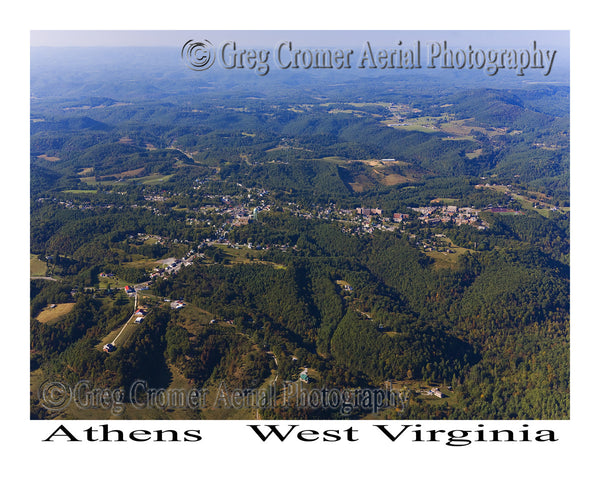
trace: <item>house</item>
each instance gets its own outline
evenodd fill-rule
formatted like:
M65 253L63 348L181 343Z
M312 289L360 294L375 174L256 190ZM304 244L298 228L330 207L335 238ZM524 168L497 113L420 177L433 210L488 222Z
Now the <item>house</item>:
M396 222L401 222L409 218L409 216L408 214L400 213L394 213L393 216L393 221Z
M437 387L430 390L430 394L435 396L439 398L443 398L444 396L442 392Z
M115 350L115 346L111 343L107 343L109 344L104 345L103 350L104 352L109 353Z
M304 369L300 374L300 380L306 383L310 382L309 381L308 370L309 369L305 368Z
M131 295L135 294L135 289L131 286L125 286L124 288L125 292L129 295Z
M139 324L144 318L146 314L146 312L144 309L140 308L139 309L135 311L134 315L136 318L134 322L134 323Z

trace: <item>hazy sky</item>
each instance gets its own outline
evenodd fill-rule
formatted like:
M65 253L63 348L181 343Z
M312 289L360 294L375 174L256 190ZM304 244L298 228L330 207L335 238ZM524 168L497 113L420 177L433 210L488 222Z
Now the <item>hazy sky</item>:
M461 31L457 30L439 31L431 31L401 30L397 31L371 30L352 31L336 30L281 31L275 30L241 30L235 31L213 30L192 31L186 30L63 30L31 30L31 46L181 46L189 39L200 40L206 39L215 44L226 41L251 44L255 46L268 46L284 40L296 41L303 46L356 45L367 41L389 45L394 45L401 40L406 44L415 40L430 41L446 41L462 45L515 48L526 48L534 40L546 47L569 49L569 32L564 30L550 31L535 30L529 31L506 30L502 31Z

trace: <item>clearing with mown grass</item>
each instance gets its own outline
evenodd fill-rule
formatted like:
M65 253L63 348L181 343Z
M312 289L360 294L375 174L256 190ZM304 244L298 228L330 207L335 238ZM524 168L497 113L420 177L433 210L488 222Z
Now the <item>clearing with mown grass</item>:
M60 158L55 156L49 156L45 154L41 154L43 155L39 155L36 157L50 162L55 162L60 161Z
M54 306L49 305L40 312L35 319L41 323L45 323L50 324L54 323L67 314L75 307L75 303L63 303L61 304L57 304Z
M109 343L113 343L117 348L122 348L126 346L129 340L139 325L134 322L134 320L131 316L127 321L125 325L120 325L103 338L102 341L95 347L99 350L102 350L104 345Z
M46 263L38 258L38 256L30 253L30 276L39 276L41 277L46 275L47 269Z

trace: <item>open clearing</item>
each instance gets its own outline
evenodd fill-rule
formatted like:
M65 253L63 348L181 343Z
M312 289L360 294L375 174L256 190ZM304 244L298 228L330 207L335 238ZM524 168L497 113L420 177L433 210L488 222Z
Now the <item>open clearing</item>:
M363 162L371 167L369 172L357 174L348 184L354 192L361 192L376 187L378 184L387 186L391 186L418 181L417 177L411 173L399 172L386 168L388 166L379 167L386 162L372 160ZM405 162L388 162L397 166Z
M215 315L192 304L188 304L184 307L176 312L177 323L188 331L192 336L197 335L203 332L207 325L209 325L211 320L215 319Z
M30 276L45 276L47 270L46 263L38 258L37 255L30 254Z
M63 190L63 193L80 194L95 194L99 191L95 189L94 190L72 189L70 190Z
M79 172L76 174L79 176L87 176L92 174L94 170L94 168L92 167L88 167L84 168Z
M466 153L467 158L472 159L479 157L483 153L483 149L481 148L477 149L472 152L468 153Z
M394 119L386 119L383 123L393 128L408 130L414 130L428 133L437 132L442 132L447 134L454 138L449 138L446 140L474 140L472 133L474 131L484 134L489 137L500 135L504 135L507 133L506 129L500 128L486 128L470 125L473 119L461 119L457 120L446 114L438 117L426 116L406 119L401 121Z
M390 102L343 102L340 104L345 105L349 105L358 108L374 106L384 107L388 107L390 106ZM338 103L335 104L331 103L320 103L322 104L318 104L323 107L327 107L333 105L341 105Z
M119 289L124 287L131 284L123 280L122 280L115 276L111 277L99 277L99 287L102 291L102 289Z
M141 168L125 171L115 175L110 175L119 178L135 177L141 173L143 172L145 167L141 167Z
M461 200L453 198L447 197L438 197L431 200L430 203L433 204L454 205L458 205L460 201Z
M69 313L74 307L76 303L64 303L60 304L56 304L54 307L48 306L41 311L35 319L41 323L46 323L50 324L55 322L61 317Z
M355 182L348 183L352 190L359 193L364 191L368 189L375 188L376 182L365 175L361 174L354 178Z
M474 252L474 251L463 247L459 247L452 244L451 240L447 238L444 238L439 240L447 242L447 248L451 250L452 254L448 252L432 251L425 252L426 255L435 261L434 268L439 269L449 268L453 269L458 267L459 257L467 252Z
M134 323L134 319L130 317L125 325L120 325L103 338L103 340L95 347L99 350L102 351L104 345L108 343L113 343L117 349L125 347L131 337L139 325ZM116 337L118 338L115 344L114 342Z
M246 264L251 263L258 264L269 265L276 269L286 269L287 267L283 265L268 261L260 260L263 252L243 247L239 248L231 247L224 245L216 245L225 255L225 259L230 264Z
M110 177L120 177L116 180L96 180L96 177L82 177L81 180L91 186L96 185L116 185L123 182L138 182L147 185L157 184L166 181L171 178L174 174L164 175L157 173L142 177L136 177L132 175L135 170L129 170L131 171L122 172L118 174L110 175ZM137 169L140 173L143 169Z
M367 160L353 160L347 161L348 163L353 162L358 162L366 164L372 167L380 167L392 165L395 166L411 166L411 164L405 161L393 159L385 159L387 160L379 159L371 159Z
M452 268L457 268L458 264L458 260L461 255L469 250L465 248L459 247L452 247L453 253L442 252L434 251L424 253L435 261L434 268L439 269Z
M173 174L166 175L156 174L152 174L148 176L136 178L135 181L138 181L146 185L149 185L161 183L166 181L170 179L173 175Z
M399 174L391 174L385 175L385 173L380 182L385 185L388 186L399 185L397 184L413 182L416 179Z
M519 202L522 209L527 210L534 211L545 217L550 217L553 208L557 208L557 211L561 213L566 213L571 209L568 207L556 207L550 203L551 199L546 195L540 192L532 191L528 191L522 194L511 192L507 186L503 185L476 185L475 188L478 189L485 188L494 190L501 193L510 193L511 197ZM537 203L537 207L533 206Z
M60 161L60 158L58 157L53 156L49 156L45 154L41 155L38 155L37 158L52 162Z

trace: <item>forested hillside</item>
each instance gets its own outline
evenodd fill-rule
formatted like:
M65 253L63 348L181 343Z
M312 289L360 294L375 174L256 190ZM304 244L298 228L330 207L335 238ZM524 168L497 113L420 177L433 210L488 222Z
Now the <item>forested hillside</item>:
M303 76L284 82L251 79L234 85L230 76L158 75L150 64L133 73L127 66L108 74L64 72L64 82L48 67L33 70L31 108L31 418L102 418L112 414L100 409L82 412L73 404L63 411L46 409L35 392L50 380L74 385L83 379L101 388L124 390L126 406L119 418L268 418L563 419L569 416L570 205L569 186L569 87L561 84L496 83L494 88L482 88L479 82L441 85L438 77L398 84L388 76L372 80L348 75L335 84L327 77L304 83ZM407 408L337 410L286 405L280 392L290 384L306 390L391 388L410 393ZM208 390L208 404L199 409L134 408L130 385L140 379L154 389L191 388ZM213 406L221 385L248 393L278 386L273 404L226 409ZM124 78L140 79L135 87Z

